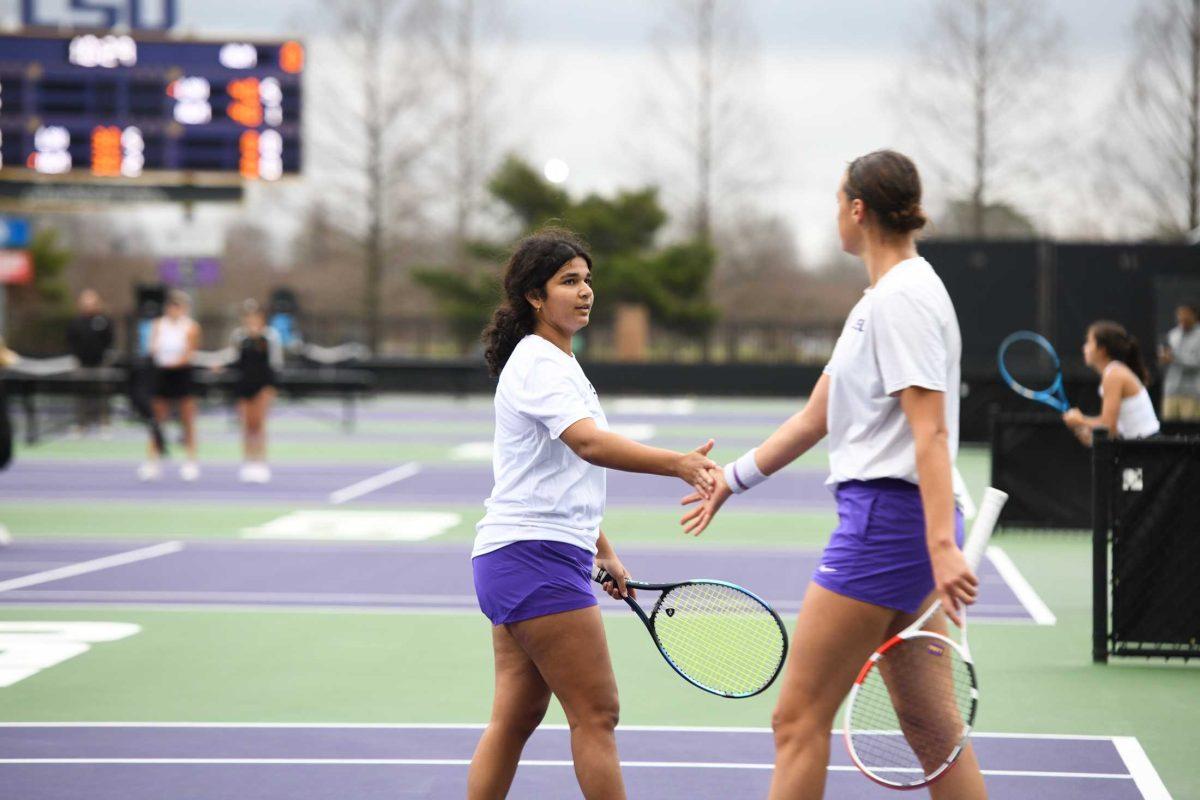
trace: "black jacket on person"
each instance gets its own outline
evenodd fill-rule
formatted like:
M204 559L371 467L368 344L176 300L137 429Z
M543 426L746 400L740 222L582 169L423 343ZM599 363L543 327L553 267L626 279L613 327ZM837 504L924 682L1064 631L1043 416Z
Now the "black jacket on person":
M67 334L68 345L71 352L83 366L92 367L100 365L105 354L113 345L113 328L111 320L105 314L79 315L69 323Z

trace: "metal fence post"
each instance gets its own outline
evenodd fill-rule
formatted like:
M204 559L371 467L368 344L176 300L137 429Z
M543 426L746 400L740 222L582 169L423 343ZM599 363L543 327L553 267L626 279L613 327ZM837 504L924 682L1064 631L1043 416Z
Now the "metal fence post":
M1093 556L1093 661L1097 663L1107 663L1109 651L1108 642L1108 605L1109 577L1108 550L1111 507L1110 496L1112 482L1113 443L1105 429L1100 428L1093 431L1092 478Z

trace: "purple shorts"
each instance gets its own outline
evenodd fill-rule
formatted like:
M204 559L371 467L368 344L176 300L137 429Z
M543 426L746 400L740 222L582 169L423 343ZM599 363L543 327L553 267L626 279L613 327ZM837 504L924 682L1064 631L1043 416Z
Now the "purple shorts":
M472 563L476 593L481 610L495 626L542 616L584 608L599 604L591 586L594 555L581 547L556 541L531 540L514 542L494 551L473 558Z
M813 581L827 590L861 601L914 614L935 586L926 541L924 513L918 486L900 479L879 479L869 481L849 481L838 484L836 493L839 522L813 575ZM963 544L964 528L962 513L956 509L956 539L960 548Z

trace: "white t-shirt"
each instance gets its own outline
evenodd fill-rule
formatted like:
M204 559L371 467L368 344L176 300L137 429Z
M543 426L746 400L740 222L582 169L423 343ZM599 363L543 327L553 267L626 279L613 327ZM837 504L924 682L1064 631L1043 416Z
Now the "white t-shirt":
M581 459L558 436L580 419L593 418L600 429L609 429L597 395L575 358L537 335L529 335L520 341L501 372L495 398L495 433L493 454L494 488L486 503L487 513L478 524L472 557L482 555L518 540L549 540L570 543L595 553L606 496L606 471Z
M946 289L930 265L920 256L898 263L865 293L851 312L824 372L830 376L827 421L831 473L826 484L833 486L844 481L891 478L918 483L914 438L896 393L908 387L917 386L944 393L950 457L953 466L958 450L959 422L961 337L955 311Z
M164 368L173 368L189 366L181 361L187 350L189 337L194 323L190 317L172 318L164 315L156 320L152 344L152 354L155 365Z

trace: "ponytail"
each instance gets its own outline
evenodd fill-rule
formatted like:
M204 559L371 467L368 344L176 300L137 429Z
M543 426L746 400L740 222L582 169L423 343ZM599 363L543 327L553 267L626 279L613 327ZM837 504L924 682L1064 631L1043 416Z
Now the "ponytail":
M494 312L491 320L483 332L482 339L485 345L485 357L490 375L494 378L498 376L520 340L533 331L536 322L532 317L532 308L527 302L515 308L506 300Z
M1098 346L1103 348L1111 359L1122 362L1147 386L1150 381L1150 374L1142 355L1137 338L1129 333L1121 324L1112 321L1102 320L1092 324L1089 329Z
M528 300L528 295L545 297L545 284L565 265L576 257L584 259L591 270L592 261L582 241L570 231L556 228L545 228L518 243L504 270L503 282L504 298L480 336L485 348L485 357L490 375L494 377L499 375L521 339L533 332L536 326L535 310Z

